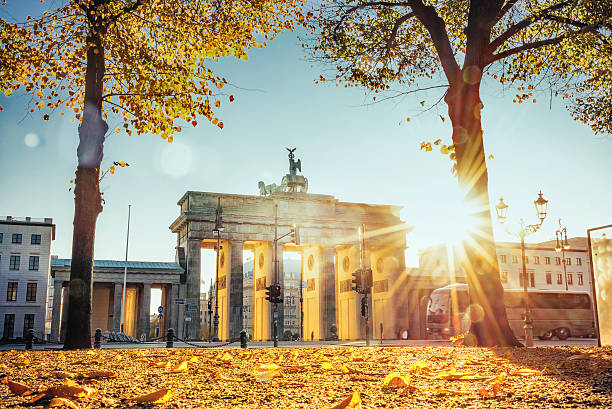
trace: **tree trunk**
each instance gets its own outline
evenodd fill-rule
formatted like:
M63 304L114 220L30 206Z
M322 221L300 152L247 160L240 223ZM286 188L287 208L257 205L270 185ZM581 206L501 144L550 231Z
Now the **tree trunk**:
M104 67L104 51L101 45L101 33L95 24L86 38L90 47L87 52L87 62L83 119L79 129L79 145L77 150L78 164L75 186L75 212L73 224L73 241L69 293L69 304L67 328L64 349L91 348L91 311L93 280L94 241L97 216L102 210L99 183L100 166L103 154L103 144L108 127L101 115L103 88Z
M480 113L483 106L479 97L480 75L477 68L468 66L468 70L464 69L461 76L449 90L445 98L453 127L453 141L456 153L458 182L465 195L465 199L475 211L474 217L479 223L464 243L465 255L462 265L467 275L471 306L470 311L471 324L470 333L474 335L479 346L521 346L509 326L503 299L503 289L500 279L492 227L488 193L488 179L483 142Z

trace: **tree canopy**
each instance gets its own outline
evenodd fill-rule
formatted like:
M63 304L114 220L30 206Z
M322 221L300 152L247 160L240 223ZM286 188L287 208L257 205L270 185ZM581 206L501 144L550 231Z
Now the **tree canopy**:
M318 41L310 43L314 56L336 66L336 73L330 78L352 86L359 85L378 93L393 91L386 96L430 86L440 78L447 87L460 80L461 76L478 78L479 71L507 86L514 86L517 92L514 102L521 103L533 97L535 90L548 90L564 99L573 117L588 124L597 133L608 133L612 131L612 76L612 2L608 0L506 0L482 1L452 0L324 1L316 11L310 26L318 35Z
M213 71L205 62L228 56L248 60L248 48L263 47L283 29L293 29L295 12L300 6L300 1L257 1L243 0L231 1L115 0L70 0L64 5L44 12L41 16L28 16L24 22L17 23L0 20L0 51L3 63L0 67L0 82L7 96L20 89L33 95L32 112L40 111L46 120L55 115L71 115L81 121L84 101L87 52L94 45L92 34L97 33L104 51L105 71L103 75L104 91L102 97L104 119L112 113L118 114L123 126L115 131L157 134L171 142L173 134L181 131L182 126L196 126L198 118L204 118L223 129L223 123L219 116L221 103L234 99L223 90L227 80Z

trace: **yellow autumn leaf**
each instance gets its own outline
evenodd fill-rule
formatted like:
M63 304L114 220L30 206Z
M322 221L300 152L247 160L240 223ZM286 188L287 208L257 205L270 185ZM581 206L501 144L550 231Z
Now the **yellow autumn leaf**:
M45 103L41 101L38 105L39 109L43 108L45 105Z
M199 358L197 356L194 356L188 360L190 361L188 362L197 363L199 362Z
M392 372L387 375L383 380L383 388L405 387L408 386L410 379L408 375L404 376L399 375L398 373Z
M9 97L12 93L13 92L12 89L8 88L6 89L5 89L4 93L6 97Z
M138 403L149 403L160 404L168 402L171 398L172 394L169 389L160 389L160 390L144 395L132 398L129 398L126 400Z
M343 364L341 368L341 372L345 374L350 374L357 373L358 371L350 367L345 364Z
M171 372L187 372L188 368L188 362L189 361L185 360L175 367L171 369Z
M510 372L511 375L530 376L533 375L540 375L541 373L540 371L527 368L524 368L517 370Z
M231 361L233 359L231 355L227 352L226 352L221 356L220 360L223 361Z
M73 409L79 409L79 406L71 400L63 398L52 398L48 406L49 407L67 407Z
M16 382L11 381L7 378L3 378L1 381L2 383L7 385L12 393L21 396L26 396L31 394L32 390L27 386L23 384Z
M112 166L109 168L110 173L113 174L115 173L115 168L116 167Z
M325 362L321 364L321 369L324 370L330 370L334 367L333 366L331 362Z
M352 395L348 397L332 408L332 409L336 409L353 408L361 409L362 405L361 404L362 400L361 399L360 394L358 391L354 391Z

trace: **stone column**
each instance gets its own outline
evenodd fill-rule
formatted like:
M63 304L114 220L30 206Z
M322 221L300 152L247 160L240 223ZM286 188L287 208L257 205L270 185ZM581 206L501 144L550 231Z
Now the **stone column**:
M114 299L113 308L113 326L112 330L118 333L121 329L121 315L122 293L122 283L115 282L114 285L114 290L113 301Z
M324 324L324 335L325 339L330 339L333 335L330 330L334 325L336 328L336 337L338 334L336 320L336 290L335 285L336 279L335 274L334 257L335 251L333 247L326 247L321 250L322 260L321 282L322 286L322 291L321 295L324 303L324 312L323 316Z
M179 284L171 284L169 287L169 292L170 292L168 300L168 307L167 311L169 311L168 320L168 328L173 328L176 334L178 334L179 327L178 318L178 307L180 306L175 303L175 300L179 298Z
M61 311L62 299L62 293L63 281L56 280L54 283L54 287L52 311L51 331L50 338L51 342L59 343L60 337Z
M232 240L230 243L230 277L229 300L230 306L229 323L229 338L232 340L238 338L243 326L243 316L242 312L243 306L243 241Z
M286 295L284 283L284 274L283 251L283 245L278 242L278 282L281 286L281 297L283 300L283 302L277 304L278 318L278 337L279 341L283 341L284 327L284 303Z
M200 335L200 292L201 270L201 244L202 240L199 238L189 238L187 243L186 260L187 271L186 274L186 295L185 300L186 304L185 308L187 311L187 306L191 304L192 311L187 313L192 318L188 325L188 332L190 339L199 339Z
M150 322L151 295L151 283L144 283L141 292L141 297L139 317L138 322L139 330L138 335L141 337L143 333L147 339L149 338Z

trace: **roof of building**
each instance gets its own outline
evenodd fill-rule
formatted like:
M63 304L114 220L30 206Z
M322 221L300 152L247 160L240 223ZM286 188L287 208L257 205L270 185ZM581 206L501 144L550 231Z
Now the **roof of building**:
M159 262L137 261L127 261L127 267L131 269L145 269L152 270L150 269L170 270L183 271L183 268L178 263L170 262ZM94 268L126 268L126 262L117 260L94 260ZM51 267L70 267L71 263L71 259L54 258L51 261Z

